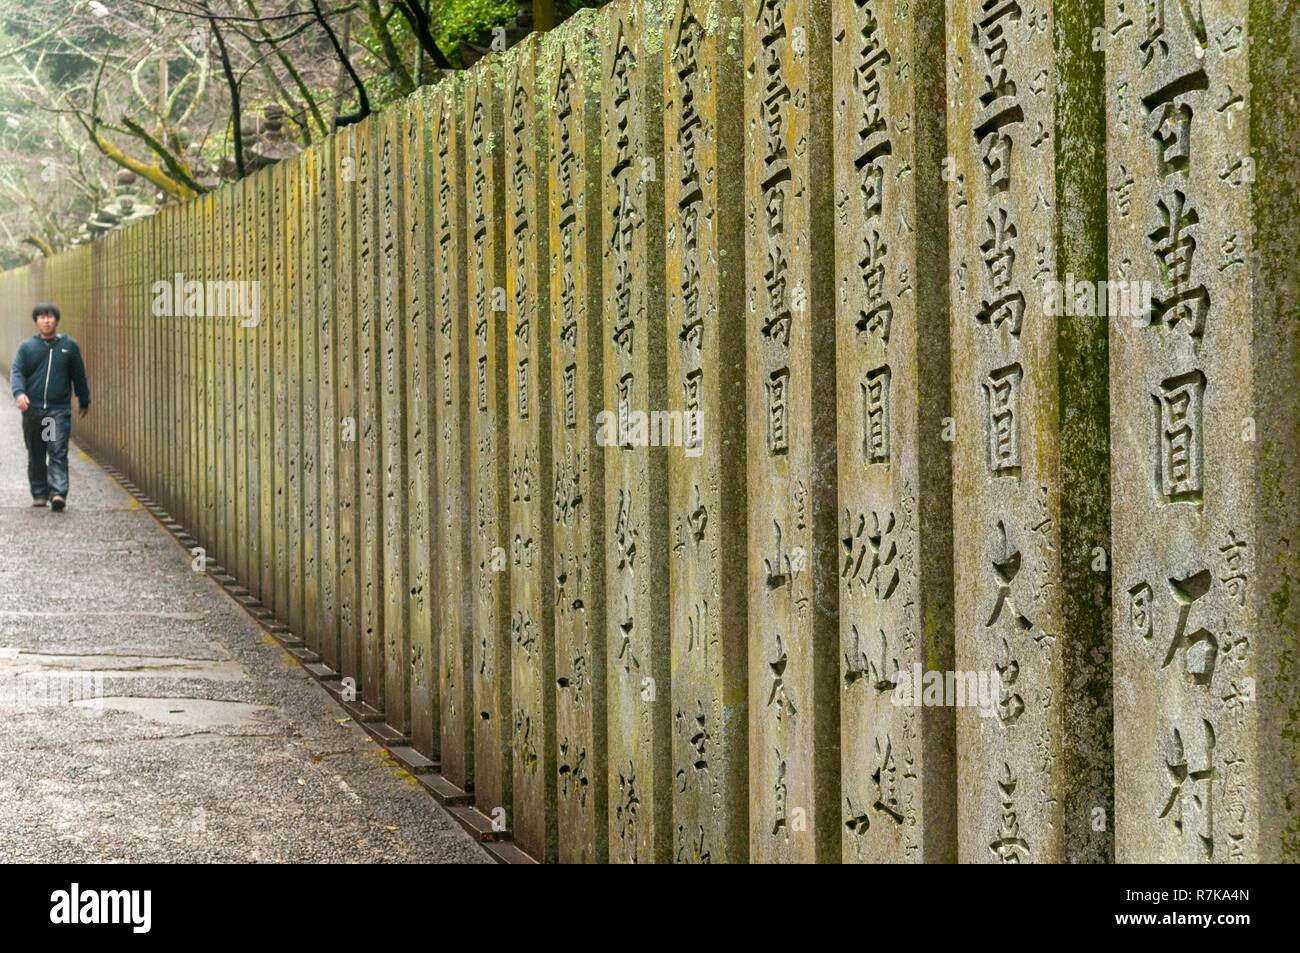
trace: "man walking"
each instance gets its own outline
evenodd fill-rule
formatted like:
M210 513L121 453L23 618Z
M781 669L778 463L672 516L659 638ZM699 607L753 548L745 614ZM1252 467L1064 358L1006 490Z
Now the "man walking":
M68 444L71 428L71 396L75 388L80 416L84 418L90 406L90 395L83 361L78 345L71 337L56 333L61 312L53 303L40 303L31 312L38 332L23 342L13 360L11 370L12 391L19 409L23 414L23 431L28 454L28 474L34 506L46 506L47 500L54 511L64 510L68 488Z

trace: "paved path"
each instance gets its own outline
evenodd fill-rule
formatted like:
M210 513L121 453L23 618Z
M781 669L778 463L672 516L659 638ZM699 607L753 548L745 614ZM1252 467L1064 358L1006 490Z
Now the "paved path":
M189 555L143 508L73 445L68 510L61 514L30 507L20 423L6 380L0 398L0 861L83 862L111 861L488 862L487 856L214 581L189 569Z

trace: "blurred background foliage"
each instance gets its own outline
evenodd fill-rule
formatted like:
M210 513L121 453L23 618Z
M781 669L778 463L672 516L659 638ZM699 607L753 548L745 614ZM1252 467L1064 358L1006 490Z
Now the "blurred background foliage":
M557 25L581 7L602 5L602 0L0 0L0 269L92 239L118 225L219 186L287 156L453 70L464 69L493 48L508 47L533 30Z

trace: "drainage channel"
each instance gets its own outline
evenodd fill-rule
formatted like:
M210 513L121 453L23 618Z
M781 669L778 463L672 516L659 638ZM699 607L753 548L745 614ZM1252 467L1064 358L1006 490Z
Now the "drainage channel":
M472 791L460 788L440 774L440 763L430 759L412 747L410 738L387 724L384 713L359 700L347 700L340 673L333 670L245 587L222 566L208 562L206 572L325 689L335 701L370 737L419 782L420 786L499 864L534 864L539 861L514 844L511 829L497 829L495 821L474 807ZM184 527L115 467L101 460L91 451L85 453L133 497L188 551L201 544Z

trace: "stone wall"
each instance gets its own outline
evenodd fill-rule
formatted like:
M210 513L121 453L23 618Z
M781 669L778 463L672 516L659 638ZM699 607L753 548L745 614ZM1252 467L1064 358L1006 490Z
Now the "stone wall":
M37 300L56 300L87 357L95 407L73 436L180 522L252 610L301 639L310 670L476 827L544 861L1108 862L1297 860L1300 850L1296 641L1300 626L1300 343L1295 10L1271 0L1104 2L1100 0L622 0L524 42L241 182L0 278L0 358L9 361Z

